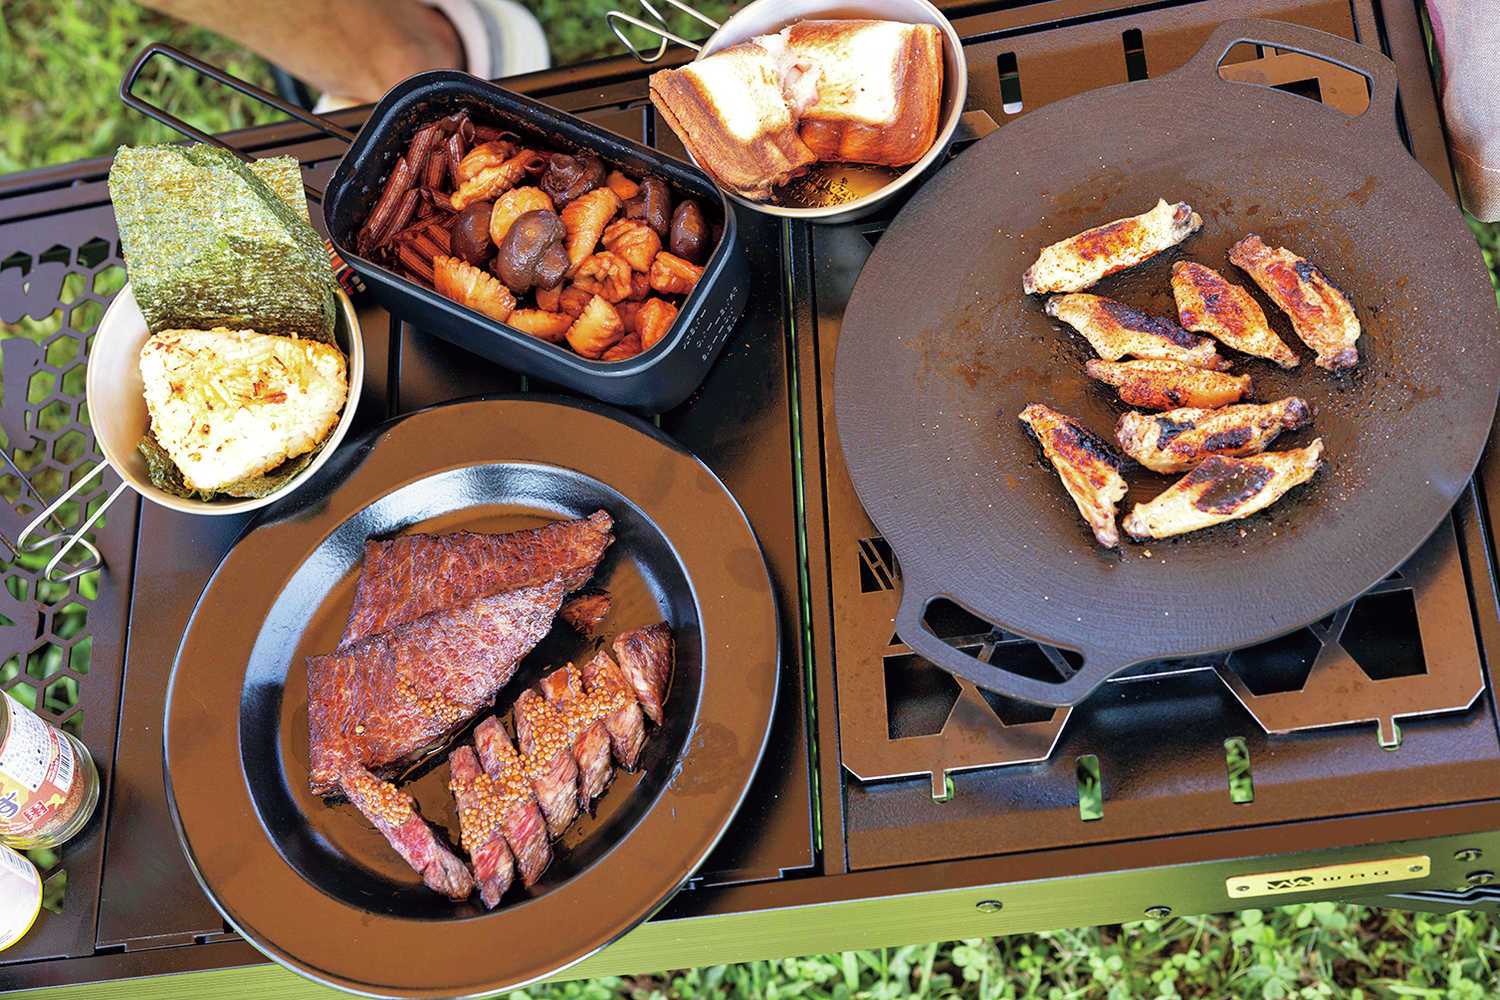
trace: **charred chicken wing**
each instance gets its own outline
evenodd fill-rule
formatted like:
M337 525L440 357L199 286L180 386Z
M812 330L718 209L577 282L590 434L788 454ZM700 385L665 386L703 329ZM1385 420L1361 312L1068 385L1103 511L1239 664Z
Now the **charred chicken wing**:
M1258 235L1250 234L1230 248L1229 255L1231 261L1246 272L1288 316L1298 337L1317 354L1315 362L1319 367L1334 371L1352 367L1359 361L1355 344L1362 330L1350 299L1313 265L1285 248L1271 249L1264 244Z
M1144 214L1119 220L1091 229L1045 248L1037 260L1023 275L1023 288L1027 294L1050 292L1076 292L1091 286L1106 276L1140 263L1160 252L1178 244L1202 226L1202 219L1186 204L1170 205L1160 198L1156 206Z
M1221 371L1229 367L1217 352L1212 339L1189 333L1169 320L1142 312L1124 304L1101 296L1075 293L1053 296L1046 301L1046 313L1076 328L1105 360L1114 361L1127 357L1173 360L1196 367Z
M1271 403L1231 405L1218 409L1183 408L1156 414L1145 414L1133 411L1123 414L1116 425L1115 438L1121 449L1149 469L1161 473L1184 472L1194 468L1211 456L1242 457L1263 451L1283 429L1296 429L1310 422L1314 410L1299 397L1288 397Z
M1115 387L1121 400L1129 405L1151 410L1166 410L1187 407L1210 409L1229 405L1250 398L1252 394L1251 378L1202 369L1176 361L1157 359L1126 361L1107 361L1091 358L1084 367L1088 375Z
M1263 311L1253 297L1243 289L1229 283L1217 271L1196 262L1180 261L1173 266L1171 283L1181 325L1187 330L1205 333L1240 352L1272 360L1285 369L1295 367L1300 360L1270 328Z
M1127 485L1120 473L1121 460L1108 443L1073 418L1040 404L1030 403L1022 410L1019 417L1036 437L1083 517L1091 527L1099 544L1107 548L1118 547L1119 539L1116 522L1117 506L1127 491Z
M1305 448L1278 452L1269 452L1245 458L1211 457L1150 502L1137 505L1123 520L1124 529L1137 539L1162 538L1245 517L1272 504L1293 487L1309 480L1319 469L1323 444L1319 437Z

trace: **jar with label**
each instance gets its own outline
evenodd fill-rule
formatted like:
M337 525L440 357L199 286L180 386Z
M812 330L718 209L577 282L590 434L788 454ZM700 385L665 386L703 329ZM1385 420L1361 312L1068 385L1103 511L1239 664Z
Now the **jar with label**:
M25 935L39 914L42 898L42 878L29 858L0 844L0 952Z
M0 700L0 844L23 849L55 847L76 834L86 823L98 799L99 785L97 772L89 752L79 740L46 722L7 693Z

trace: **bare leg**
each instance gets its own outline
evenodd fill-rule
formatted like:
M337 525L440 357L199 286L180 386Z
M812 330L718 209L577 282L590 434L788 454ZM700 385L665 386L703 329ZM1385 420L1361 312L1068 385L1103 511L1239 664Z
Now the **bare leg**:
M1448 143L1458 178L1464 207L1482 221L1500 221L1500 85L1497 81L1496 62L1500 55L1500 0L1427 0L1443 72L1442 99Z
M139 0L147 7L215 32L259 54L316 89L364 103L377 101L388 89L409 76L427 69L464 69L463 48L451 22L437 10L412 0Z

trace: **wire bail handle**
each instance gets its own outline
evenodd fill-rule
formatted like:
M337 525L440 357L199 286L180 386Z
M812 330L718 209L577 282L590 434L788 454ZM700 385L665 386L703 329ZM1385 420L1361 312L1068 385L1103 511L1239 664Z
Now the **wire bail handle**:
M48 562L43 573L43 579L55 583L65 583L103 566L103 558L97 547L85 535L129 486L123 479L97 508L70 536L62 528L62 522L56 518L57 511L97 476L111 467L108 462L100 462L39 513L21 532L15 545L11 547L13 552L33 552L59 541L64 541ZM72 548L82 546L90 555L84 562L72 567L63 575L54 578L53 573ZM0 456L37 500L44 499L11 458L8 451L0 450ZM49 518L59 530L35 538L31 537Z
M652 63L660 60L665 53L669 41L678 43L696 52L701 51L702 45L679 36L668 30L664 16L647 0L637 0L657 23L649 23L633 16L617 10L608 10L605 15L607 23L618 39L629 49L636 59L644 63ZM625 22L659 36L661 40L654 54L644 54L627 38L618 22ZM717 31L721 25L680 0L665 0L673 6Z

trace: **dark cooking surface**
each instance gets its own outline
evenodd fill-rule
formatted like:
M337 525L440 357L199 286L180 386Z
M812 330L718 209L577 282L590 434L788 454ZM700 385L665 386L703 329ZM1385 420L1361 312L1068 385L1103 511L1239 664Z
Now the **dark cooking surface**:
M838 432L860 498L903 564L905 591L896 626L905 641L960 675L1003 694L1054 704L1074 704L1106 677L1134 663L1260 642L1322 617L1372 586L1406 559L1445 514L1472 472L1492 421L1500 377L1500 342L1493 289L1461 213L1405 151L1394 124L1395 67L1338 37L1247 18L1222 24L1189 63L1166 75L1057 102L985 137L907 203L864 265L842 322L833 383ZM1169 285L1173 261L1196 260L1250 286L1226 261L1226 249L1252 231L1313 261L1351 298L1363 325L1358 366L1335 377L1304 360L1293 373L1230 352L1234 373L1252 375L1260 402L1297 394L1317 413L1310 426L1277 439L1275 451L1323 441L1322 467L1311 481L1260 514L1203 530L1106 551L1097 546L1017 415L1035 401L1075 417L1107 439L1125 406L1081 369L1093 352L1082 338L1043 312L1043 296L1024 295L1019 277L1041 249L1082 230L1145 211L1160 198L1192 204L1203 226L1179 245L1088 290L1157 315L1176 316ZM1235 42L1249 37L1339 59L1373 78L1369 109L1355 119L1297 96L1219 79L1214 68ZM941 596L1015 632L1082 654L1082 664L1050 680L1011 673L951 652L920 625L926 599ZM1131 470L1121 516L1179 478ZM930 267L922 296L909 295L900 277ZM886 406L881 389L909 397L906 407ZM1278 310L1268 309L1273 324L1296 343Z
M694 882L642 928L662 943L608 966L639 932L579 968L579 975L1028 930L1132 919L1164 899L1182 913L1228 909L1223 878L1304 851L1309 863L1391 855L1410 843L1431 856L1437 876L1394 906L1497 908L1484 887L1454 893L1471 869L1454 852L1484 847L1486 866L1500 855L1500 747L1484 650L1500 644L1487 524L1500 466L1487 460L1434 543L1373 594L1276 650L1263 677L1239 663L1261 693L1254 710L1279 719L1276 688L1294 687L1315 658L1414 691L1413 701L1383 708L1378 725L1331 697L1314 700L1328 728L1268 735L1206 662L1155 664L1109 683L1069 716L1038 722L1036 710L981 696L898 645L890 627L901 577L851 490L826 412L842 302L888 217L845 226L788 228L785 255L779 225L741 222L756 289L703 394L662 418L662 427L710 464L740 501L768 558L787 643L772 747L741 815ZM107 805L61 858L70 878L63 914L46 913L24 941L0 955L0 981L28 987L262 963L265 959L228 930L187 871L166 813L161 774L161 709L166 677L193 600L245 522L135 510L127 497L100 536L110 567L133 566L133 575L106 574L88 612L94 659L80 693L81 735L102 763ZM1109 0L955 4L971 70L969 134L1065 96L1180 66L1220 21L1242 15L1282 17L1352 38L1384 39L1400 70L1404 131L1421 165L1452 189L1414 3L1383 0L1186 0L1131 9ZM65 271L93 279L118 263L103 171L96 161L0 182L0 319L60 310L69 337L77 302L52 299ZM415 328L388 326L378 309L366 315L367 381L359 428L450 398L522 388L516 376ZM633 138L654 137L640 69L629 62L544 73L531 92ZM298 154L324 182L344 145L289 126L257 131L257 147ZM1023 659L1047 656L1039 647L950 615L942 634ZM1243 739L1254 776L1254 801L1230 800L1224 742ZM1081 818L1078 762L1093 757L1103 778L1102 819ZM68 363L5 343L6 383L35 361L62 378ZM8 394L1 415L13 446L26 435L19 394ZM15 640L20 651L73 643L43 629ZM1282 79L1300 92L1335 84L1293 68ZM4 612L14 622L41 617L33 597ZM1400 749L1382 750L1376 734L1399 727ZM1395 719L1413 704L1445 712ZM974 909L985 899L1005 900L998 915ZM806 557L798 547L805 503ZM29 518L6 520L10 537ZM794 446L806 472L794 478Z

